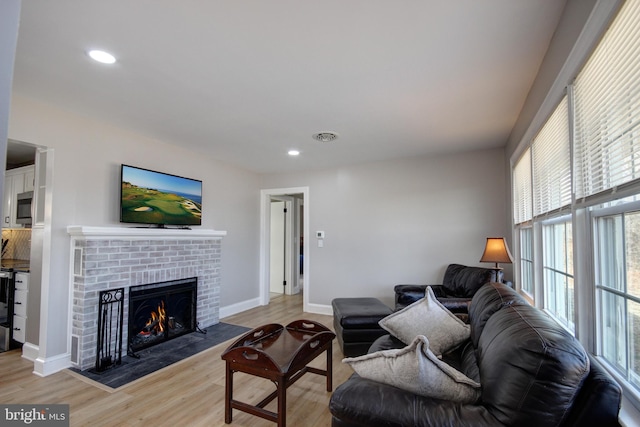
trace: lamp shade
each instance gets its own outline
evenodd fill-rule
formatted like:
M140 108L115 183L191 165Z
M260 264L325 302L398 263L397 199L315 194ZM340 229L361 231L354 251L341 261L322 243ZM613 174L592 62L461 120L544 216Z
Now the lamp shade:
M489 262L496 263L496 268L498 267L498 263L512 263L513 259L506 242L506 238L500 237L502 238L487 238L486 245L482 256L479 262Z

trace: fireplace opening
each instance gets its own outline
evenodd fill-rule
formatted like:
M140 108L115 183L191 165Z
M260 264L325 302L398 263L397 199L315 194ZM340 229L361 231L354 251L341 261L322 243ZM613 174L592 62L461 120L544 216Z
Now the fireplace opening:
M137 351L169 340L196 330L196 321L197 277L137 286L129 288L129 306L128 343L129 353L133 354Z

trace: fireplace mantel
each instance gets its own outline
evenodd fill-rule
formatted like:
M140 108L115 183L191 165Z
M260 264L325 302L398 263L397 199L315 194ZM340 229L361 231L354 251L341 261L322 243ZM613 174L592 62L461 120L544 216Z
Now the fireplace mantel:
M73 237L79 238L104 239L124 238L129 239L170 238L181 239L204 239L221 238L226 236L227 232L218 230L197 228L193 229L165 228L149 228L127 227L107 227L85 226L67 226L67 232Z

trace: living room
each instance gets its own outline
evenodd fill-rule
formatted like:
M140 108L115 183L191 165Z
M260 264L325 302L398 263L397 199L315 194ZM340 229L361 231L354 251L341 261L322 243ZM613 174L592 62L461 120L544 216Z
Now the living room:
M220 312L228 316L259 305L261 293L261 232L260 189L308 187L310 204L309 231L325 230L322 248L313 236L307 236L309 244L306 296L316 311L328 314L333 297L372 296L392 305L394 283L437 283L449 262L478 265L487 236L505 236L512 242L510 175L512 158L563 65L594 6L594 2L567 1L564 14L555 16L563 26L547 34L547 42L554 41L538 55L539 61L531 71L528 88L522 94L521 103L510 107L512 128L483 147L409 155L396 155L384 160L367 158L366 145L360 145L363 162L329 167L292 168L284 171L252 170L206 153L206 147L186 148L180 144L185 135L141 132L126 125L127 101L122 99L120 122L89 115L65 100L56 105L23 88L2 99L8 115L8 138L51 150L49 223L50 261L43 272L48 287L43 288L40 327L28 338L37 349L35 370L44 376L65 367L70 354L70 329L50 326L69 323L71 299L70 282L71 254L67 227L73 225L107 227L119 227L118 215L119 167L124 163L203 180L203 228L227 231L222 244ZM318 148L310 135L337 125L320 119L316 127L307 131L304 156L319 150L336 150L355 142L339 128L334 129L341 134L332 146ZM168 115L158 106L157 127L174 118L190 122L191 118ZM184 97L192 96L198 88L184 87ZM406 105L395 116L414 114ZM257 134L266 133L255 124L235 123L255 128ZM175 83L170 76L162 75L159 81ZM264 158L285 157L286 153L268 154ZM273 144L279 150L286 150L288 143ZM387 135L392 153L395 135ZM376 117L362 120L363 129ZM510 266L506 266L507 277L514 275ZM95 90L78 86L77 91ZM262 107L270 106L273 98Z

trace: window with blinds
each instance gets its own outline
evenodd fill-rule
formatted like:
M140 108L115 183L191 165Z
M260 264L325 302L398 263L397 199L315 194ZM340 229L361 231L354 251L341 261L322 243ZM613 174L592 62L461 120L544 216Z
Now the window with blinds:
M626 1L617 18L577 77L574 84L575 106L575 142L576 198L582 199L608 191L615 191L618 186L640 180L640 25L640 1Z
M532 220L532 214L531 159L531 150L527 149L516 164L513 170L513 201L514 205L513 210L515 224L519 224Z
M569 118L567 97L566 94L534 139L532 145L533 201L533 212L534 216L551 212L570 205L572 200L571 187L571 158L569 128Z

